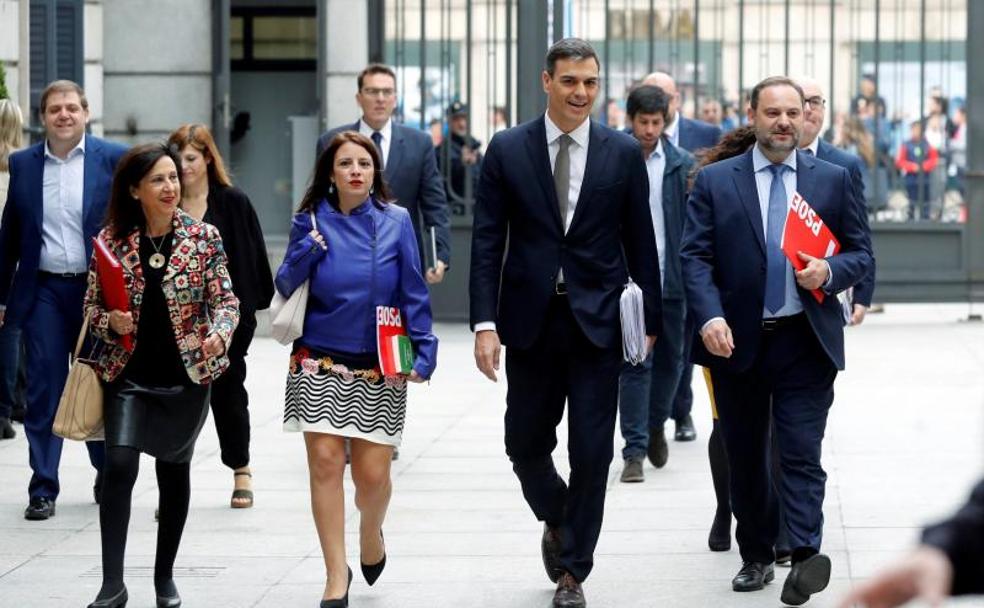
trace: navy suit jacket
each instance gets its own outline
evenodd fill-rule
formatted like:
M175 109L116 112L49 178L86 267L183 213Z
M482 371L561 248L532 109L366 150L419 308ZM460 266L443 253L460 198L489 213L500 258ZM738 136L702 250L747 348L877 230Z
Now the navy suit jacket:
M664 274L662 278L662 298L680 300L685 298L685 293L681 269L680 252L687 200L688 178L695 161L694 157L686 151L676 147L664 136L663 143L665 162L662 185L662 204L666 239L664 251L659 254L664 257Z
M661 335L661 299L657 252L648 202L648 178L640 147L634 138L592 121L584 176L571 224L565 234L558 207L546 137L544 116L496 134L489 145L482 168L475 204L470 281L470 323L495 321L503 345L528 349L540 333L559 271L562 267L571 309L582 331L591 342L600 348L617 348L621 342L619 300L629 273L643 291L647 335Z
M818 142L817 157L833 164L843 167L848 170L853 184L856 190L856 200L859 206L858 211L863 222L867 225L867 206L864 196L864 185L861 170L861 160L856 156L848 153L821 139ZM854 286L853 297L854 302L870 308L873 295L876 269L876 263L873 255L870 272Z
M701 150L713 147L717 144L722 136L722 132L720 128L705 122L686 118L681 114L679 118L680 123L678 127L678 143L680 147L691 153L695 153Z
M689 199L681 255L689 308L699 329L713 317L723 317L733 331L735 350L729 359L712 355L705 348L699 335L694 336L693 361L706 367L742 372L753 364L760 343L766 278L766 245L751 151L746 153L704 167L697 176ZM797 151L797 190L813 207L840 242L841 253L827 258L832 274L828 292L836 293L854 285L869 272L871 263L870 237L866 225L859 217L854 187L847 170ZM809 292L797 287L804 311L825 352L838 369L844 369L843 322L837 298L828 295L820 305Z
M421 262L422 270L432 258L429 233L431 227L435 227L437 257L450 266L450 232L448 206L444 183L438 170L432 141L426 133L393 122L392 127L392 138L388 157L384 164L384 178L397 203L409 211L417 239ZM317 153L319 157L333 137L343 131L359 131L359 121L354 124L341 126L324 133L318 140ZM423 248L426 236L427 249ZM422 218L424 231L420 228Z
M10 182L7 201L0 226L0 304L6 304L4 323L20 327L33 306L42 244L44 141L12 154L9 158ZM97 235L104 222L114 171L119 160L127 150L125 146L85 134L83 197L83 228L87 259L92 253L92 238Z

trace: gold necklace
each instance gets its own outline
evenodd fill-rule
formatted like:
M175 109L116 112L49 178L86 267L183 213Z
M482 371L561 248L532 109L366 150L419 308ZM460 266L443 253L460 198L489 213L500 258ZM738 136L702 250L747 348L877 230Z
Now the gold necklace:
M155 253L151 255L148 262L151 267L155 269L160 269L166 264L166 258L160 251L165 239L167 238L168 234L163 235L160 240L160 244L156 243L153 238L148 234L147 236L155 250Z

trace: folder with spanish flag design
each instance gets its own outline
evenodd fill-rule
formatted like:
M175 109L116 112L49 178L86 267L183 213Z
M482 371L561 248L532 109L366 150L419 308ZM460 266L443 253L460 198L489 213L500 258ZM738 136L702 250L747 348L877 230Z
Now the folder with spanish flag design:
M412 345L403 322L401 311L397 307L377 306L377 346L380 369L383 376L409 375L413 369L414 357Z

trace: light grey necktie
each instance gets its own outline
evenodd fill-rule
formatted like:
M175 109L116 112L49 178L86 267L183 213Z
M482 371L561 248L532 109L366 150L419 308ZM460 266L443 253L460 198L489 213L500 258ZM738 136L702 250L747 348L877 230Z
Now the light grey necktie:
M569 205L570 165L569 147L573 140L568 134L563 134L558 138L559 150L555 160L554 169L554 181L558 204L562 225L562 231L566 232L566 221Z

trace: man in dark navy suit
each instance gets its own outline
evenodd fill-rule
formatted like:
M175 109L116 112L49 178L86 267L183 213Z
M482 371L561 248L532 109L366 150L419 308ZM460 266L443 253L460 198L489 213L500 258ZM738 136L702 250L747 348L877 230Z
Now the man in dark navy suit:
M820 83L813 78L798 78L797 82L803 90L806 100L804 108L804 125L800 140L800 148L804 152L848 170L852 183L856 190L856 200L859 206L858 212L867 224L867 207L860 158L848 153L825 141L820 136L824 125L826 101ZM873 256L871 271L853 288L851 325L861 325L867 311L871 306L875 279L875 264Z
M115 166L125 150L123 146L84 134L89 115L86 93L76 83L63 80L50 83L40 96L40 118L46 134L45 141L10 155L10 187L0 229L0 323L22 328L26 351L27 377L27 404L24 423L33 474L29 486L29 504L24 514L27 520L43 520L55 515L55 505L60 489L58 472L63 440L52 433L54 417L67 376L69 359L83 322L83 300L93 239L103 223ZM99 502L101 472L104 459L103 442L86 442L91 463L98 470L94 498Z
M693 361L710 369L716 406L730 464L732 506L738 522L737 535L743 566L732 582L734 591L757 591L774 578L775 545L778 533L778 505L769 465L770 428L776 435L783 479L777 497L783 504L793 564L780 597L788 605L801 605L829 583L831 561L821 550L826 475L821 466L821 446L837 371L844 368L843 319L835 294L853 285L869 272L871 264L870 235L858 212L855 189L846 170L798 151L805 101L802 89L787 77L771 77L753 88L747 117L755 130L756 144L744 154L704 167L697 177L689 199L681 254L688 303L699 331L693 346ZM790 201L797 192L808 202L842 245L839 254L820 259L798 253L806 268L796 272L779 247ZM820 289L825 296L820 304L810 292Z
M648 201L649 181L638 141L590 120L590 113L599 89L599 60L593 48L581 39L561 39L549 49L542 78L549 105L544 116L496 134L489 145L481 172L475 208L470 281L471 322L475 332L476 366L494 382L499 365L500 343L505 345L508 386L505 426L505 447L530 508L544 525L541 549L547 574L556 584L554 607L586 606L581 585L593 567L593 553L600 533L617 408L618 378L622 361L619 298L630 274L644 294L645 328L650 349L660 328L660 289L657 251ZM563 416L567 404L570 477L566 483L558 474L551 455L557 444L556 428Z
M426 133L394 123L392 116L397 104L396 75L390 67L379 64L370 64L358 75L356 99L362 110L362 117L355 123L336 127L321 135L317 144L317 152L319 156L334 136L343 131L359 132L373 140L379 150L383 165L385 180L396 199L395 203L409 209L417 239L422 267L426 280L432 284L441 282L450 263L450 235L448 207L444 184L438 169L432 141ZM430 232L434 229L437 261L433 260Z

